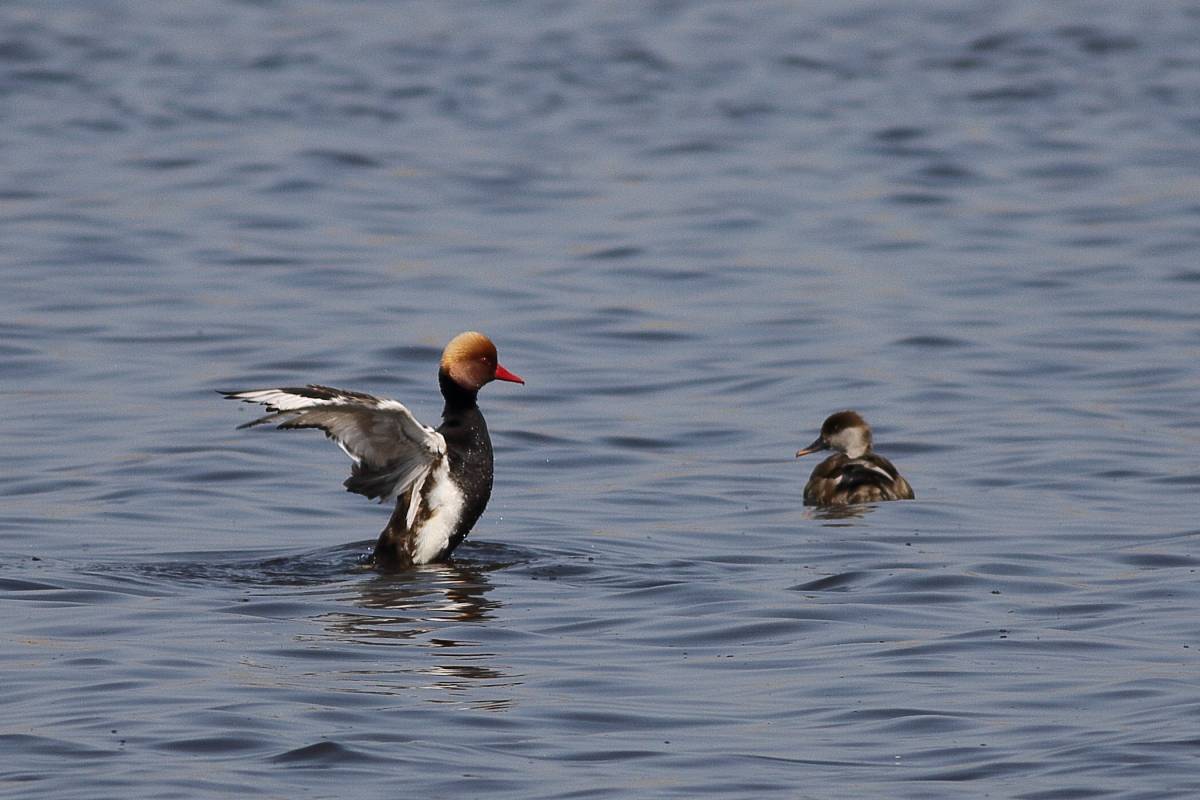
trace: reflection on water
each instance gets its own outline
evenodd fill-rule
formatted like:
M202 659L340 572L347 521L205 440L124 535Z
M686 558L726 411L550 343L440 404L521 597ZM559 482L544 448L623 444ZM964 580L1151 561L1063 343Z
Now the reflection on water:
M410 666L348 671L357 690L406 695L414 691L430 703L448 703L488 711L507 711L515 702L509 689L522 683L496 663L497 655L471 636L475 626L493 620L501 604L487 596L494 588L486 573L501 568L502 564L477 565L460 559L447 564L425 565L400 572L370 575L354 586L355 596L349 598L362 612L341 611L322 614L319 620L332 639L357 645L417 644L423 656L414 660L412 652L405 651L399 661Z
M498 603L487 600L486 595L492 588L484 570L456 560L450 563L417 567L397 573L373 574L355 587L357 594L355 604L365 610L376 613L346 614L328 626L331 633L359 642L393 639L409 639L427 634L440 628L447 622L481 622L490 618Z
M806 508L803 515L809 519L825 521L833 521L855 519L862 519L867 515L875 512L876 504L853 504L853 505Z
M481 643L482 626L493 622L501 607L488 574L520 562L525 556L518 550L500 545L464 546L467 555L450 562L384 573L364 564L363 555L370 548L357 543L303 553L259 559L238 559L213 555L142 565L95 564L88 572L127 584L130 571L140 580L164 581L228 601L228 589L238 590L240 601L224 609L231 614L310 624L322 630L318 637L303 628L296 635L309 648L338 655L345 663L331 671L344 681L346 690L358 693L419 697L425 701L493 711L510 709L513 703L512 688L521 685L514 672L498 663L496 652ZM398 647L392 658L377 659L373 651L381 645ZM307 685L304 672L286 678L289 685ZM365 657L376 667L356 667Z

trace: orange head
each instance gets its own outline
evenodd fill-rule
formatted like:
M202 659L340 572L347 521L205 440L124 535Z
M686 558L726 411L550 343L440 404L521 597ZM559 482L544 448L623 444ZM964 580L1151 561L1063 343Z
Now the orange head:
M524 384L524 380L499 364L495 345L488 337L479 332L469 331L460 334L452 339L447 345L441 358L440 369L455 383L461 387L470 391L477 391L492 380L501 380Z

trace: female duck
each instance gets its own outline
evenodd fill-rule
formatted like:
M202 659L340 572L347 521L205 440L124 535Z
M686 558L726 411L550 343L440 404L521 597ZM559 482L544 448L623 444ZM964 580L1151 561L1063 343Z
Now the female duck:
M798 451L797 458L814 452L831 449L837 451L814 469L804 490L804 504L810 506L836 506L915 498L913 490L889 460L872 451L872 434L869 426L861 416L853 411L842 411L829 416L822 425L820 436L808 446Z
M468 331L454 338L444 349L438 378L445 402L441 424L436 430L419 422L404 405L390 399L317 385L223 393L226 397L265 405L270 413L240 427L279 422L278 428L318 428L335 441L354 461L350 477L344 483L346 490L383 501L395 500L395 508L375 547L373 563L388 569L445 560L479 519L489 499L493 482L493 451L487 427L476 401L478 391L493 380L525 383L498 363L496 346L483 334Z

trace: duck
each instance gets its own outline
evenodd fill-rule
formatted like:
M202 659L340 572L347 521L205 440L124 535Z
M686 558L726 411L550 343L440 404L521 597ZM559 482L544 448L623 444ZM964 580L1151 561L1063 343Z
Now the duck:
M315 384L297 388L276 388L221 392L226 398L263 405L269 413L237 427L242 429L276 422L279 429L322 429L354 462L345 489L382 503L394 501L394 509L369 558L372 565L386 570L445 561L473 528L489 501L493 485L493 450L486 422L477 404L477 392L494 380L525 384L523 379L499 364L496 345L483 333L468 331L455 336L445 347L439 364L438 381L444 401L441 423L436 429L421 423L403 404L388 398Z
M833 414L824 421L819 435L813 442L795 453L797 458L819 451L832 450L837 451L815 467L804 489L803 500L805 506L839 506L916 498L912 488L892 462L872 450L872 432L866 420L855 411L845 410Z

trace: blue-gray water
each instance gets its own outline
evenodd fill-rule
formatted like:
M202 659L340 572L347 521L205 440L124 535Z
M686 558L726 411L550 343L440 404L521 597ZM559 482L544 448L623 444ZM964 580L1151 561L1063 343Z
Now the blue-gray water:
M322 797L1191 798L1200 793L1200 403L1200 8L1189 2L470 2L65 0L0 4L0 795L16 798ZM481 397L498 453L493 503L453 564L382 576L358 566L388 512L340 489L350 462L317 432L235 431L254 411L212 392L312 381L389 395L436 423L438 351L453 333L483 329L527 386L490 385ZM803 509L799 492L815 461L792 460L830 411L860 409L919 496L839 518Z

